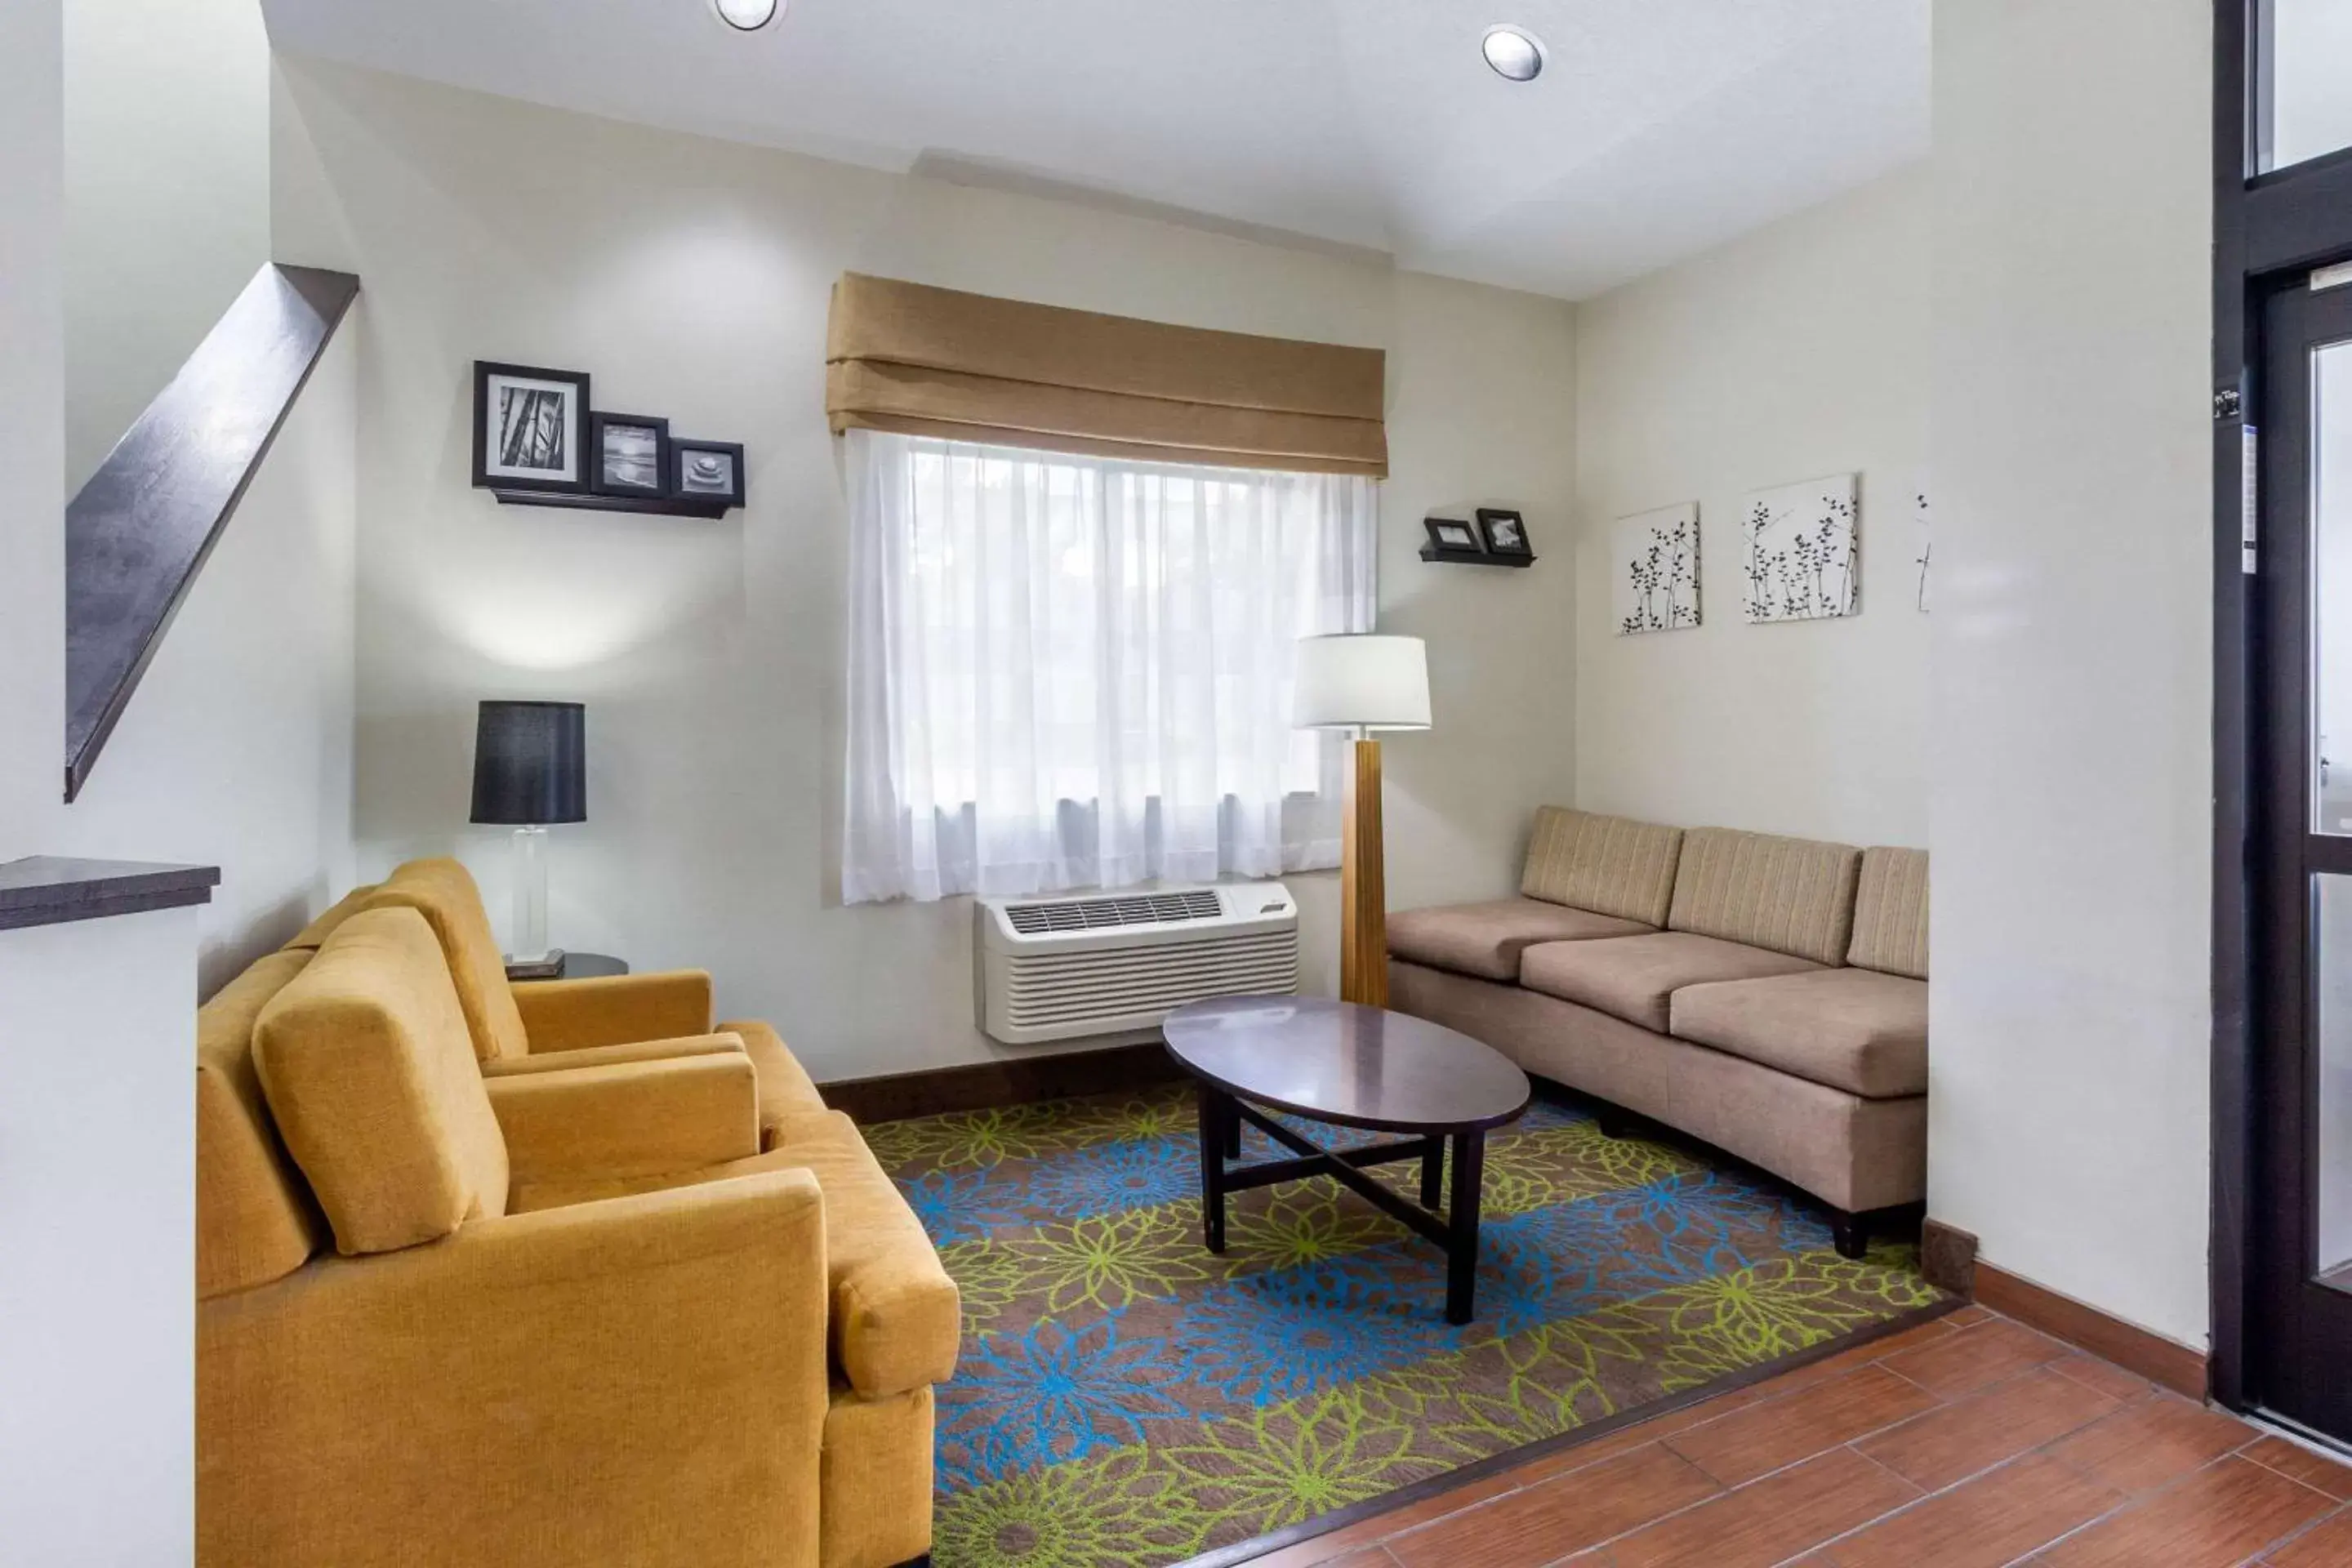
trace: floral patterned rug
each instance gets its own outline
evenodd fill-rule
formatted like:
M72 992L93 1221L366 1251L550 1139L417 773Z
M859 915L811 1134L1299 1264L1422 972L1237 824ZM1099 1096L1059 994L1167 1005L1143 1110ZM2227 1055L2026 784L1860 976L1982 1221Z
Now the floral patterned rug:
M922 1218L963 1294L965 1337L958 1374L939 1391L934 1563L945 1568L1153 1568L1289 1526L1799 1351L1937 1300L1908 1247L1881 1246L1858 1263L1836 1256L1823 1218L1779 1188L1665 1142L1608 1139L1583 1111L1543 1101L1488 1140L1476 1321L1457 1330L1444 1322L1444 1262L1438 1249L1327 1177L1254 1190L1229 1197L1229 1251L1216 1257L1200 1240L1197 1134L1189 1089L1151 1091L879 1124L865 1130L869 1144ZM1375 1139L1294 1121L1288 1124L1329 1148ZM1375 1168L1402 1193L1417 1189L1418 1161ZM1278 1152L1251 1128L1244 1161Z

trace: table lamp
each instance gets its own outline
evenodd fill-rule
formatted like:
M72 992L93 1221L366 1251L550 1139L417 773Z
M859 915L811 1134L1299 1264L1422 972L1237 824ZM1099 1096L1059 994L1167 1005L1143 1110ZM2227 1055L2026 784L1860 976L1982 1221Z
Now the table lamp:
M515 978L561 974L564 954L547 941L547 826L585 821L584 704L570 702L486 700L479 703L470 821L486 825L513 825L514 950L509 956L509 974Z
M1384 1008L1388 999L1380 744L1370 732L1384 730L1427 730L1432 724L1424 643L1419 638L1364 634L1303 637L1296 646L1294 722L1296 727L1352 731L1350 765L1347 773L1342 837L1342 941L1340 993L1342 1000Z

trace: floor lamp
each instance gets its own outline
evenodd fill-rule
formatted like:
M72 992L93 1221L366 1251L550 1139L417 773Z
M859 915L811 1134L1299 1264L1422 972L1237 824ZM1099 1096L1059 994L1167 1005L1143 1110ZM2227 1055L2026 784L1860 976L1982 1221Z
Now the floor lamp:
M1297 727L1348 731L1351 735L1342 830L1341 999L1383 1008L1388 997L1380 744L1370 732L1383 730L1427 730L1432 722L1424 645L1419 638L1372 635L1343 635L1301 638L1297 645L1294 723Z

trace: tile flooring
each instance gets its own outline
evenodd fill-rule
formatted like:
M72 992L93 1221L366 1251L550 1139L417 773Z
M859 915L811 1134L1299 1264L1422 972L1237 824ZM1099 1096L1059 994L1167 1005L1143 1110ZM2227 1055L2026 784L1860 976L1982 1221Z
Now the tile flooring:
M2352 1568L2352 1469L2177 1395L1973 1305L1915 1329L1256 1559L1250 1568Z

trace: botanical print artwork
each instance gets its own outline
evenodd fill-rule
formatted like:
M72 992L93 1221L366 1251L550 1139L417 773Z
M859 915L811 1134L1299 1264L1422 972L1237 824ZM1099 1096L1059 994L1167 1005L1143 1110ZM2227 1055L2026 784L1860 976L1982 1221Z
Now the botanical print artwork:
M1620 636L1696 626L1701 624L1698 509L1696 503L1685 503L1618 520L1613 526L1614 574L1612 608Z
M1751 624L1845 616L1858 613L1860 587L1855 474L1846 474L1756 493L1742 505L1742 526L1747 546L1746 617Z
M1922 614L1928 612L1932 540L1931 515L1927 495L1922 491L1914 494L1914 509L1918 552L1915 558L1917 574L1915 606Z
M1858 1262L1838 1257L1821 1213L1776 1184L1677 1143L1606 1137L1584 1110L1541 1101L1487 1142L1476 1321L1459 1329L1444 1323L1445 1263L1441 1251L1327 1177L1251 1189L1229 1199L1229 1250L1213 1255L1202 1242L1193 1096L1170 1088L872 1125L866 1142L922 1222L961 1291L965 1331L956 1376L937 1391L935 1563L938 1568L1155 1568L1281 1530L1937 1303L1909 1247L1881 1244ZM1331 1148L1372 1139L1284 1117L1298 1133ZM1418 1161L1374 1168L1405 1195L1417 1191ZM1278 1152L1250 1128L1244 1160Z

